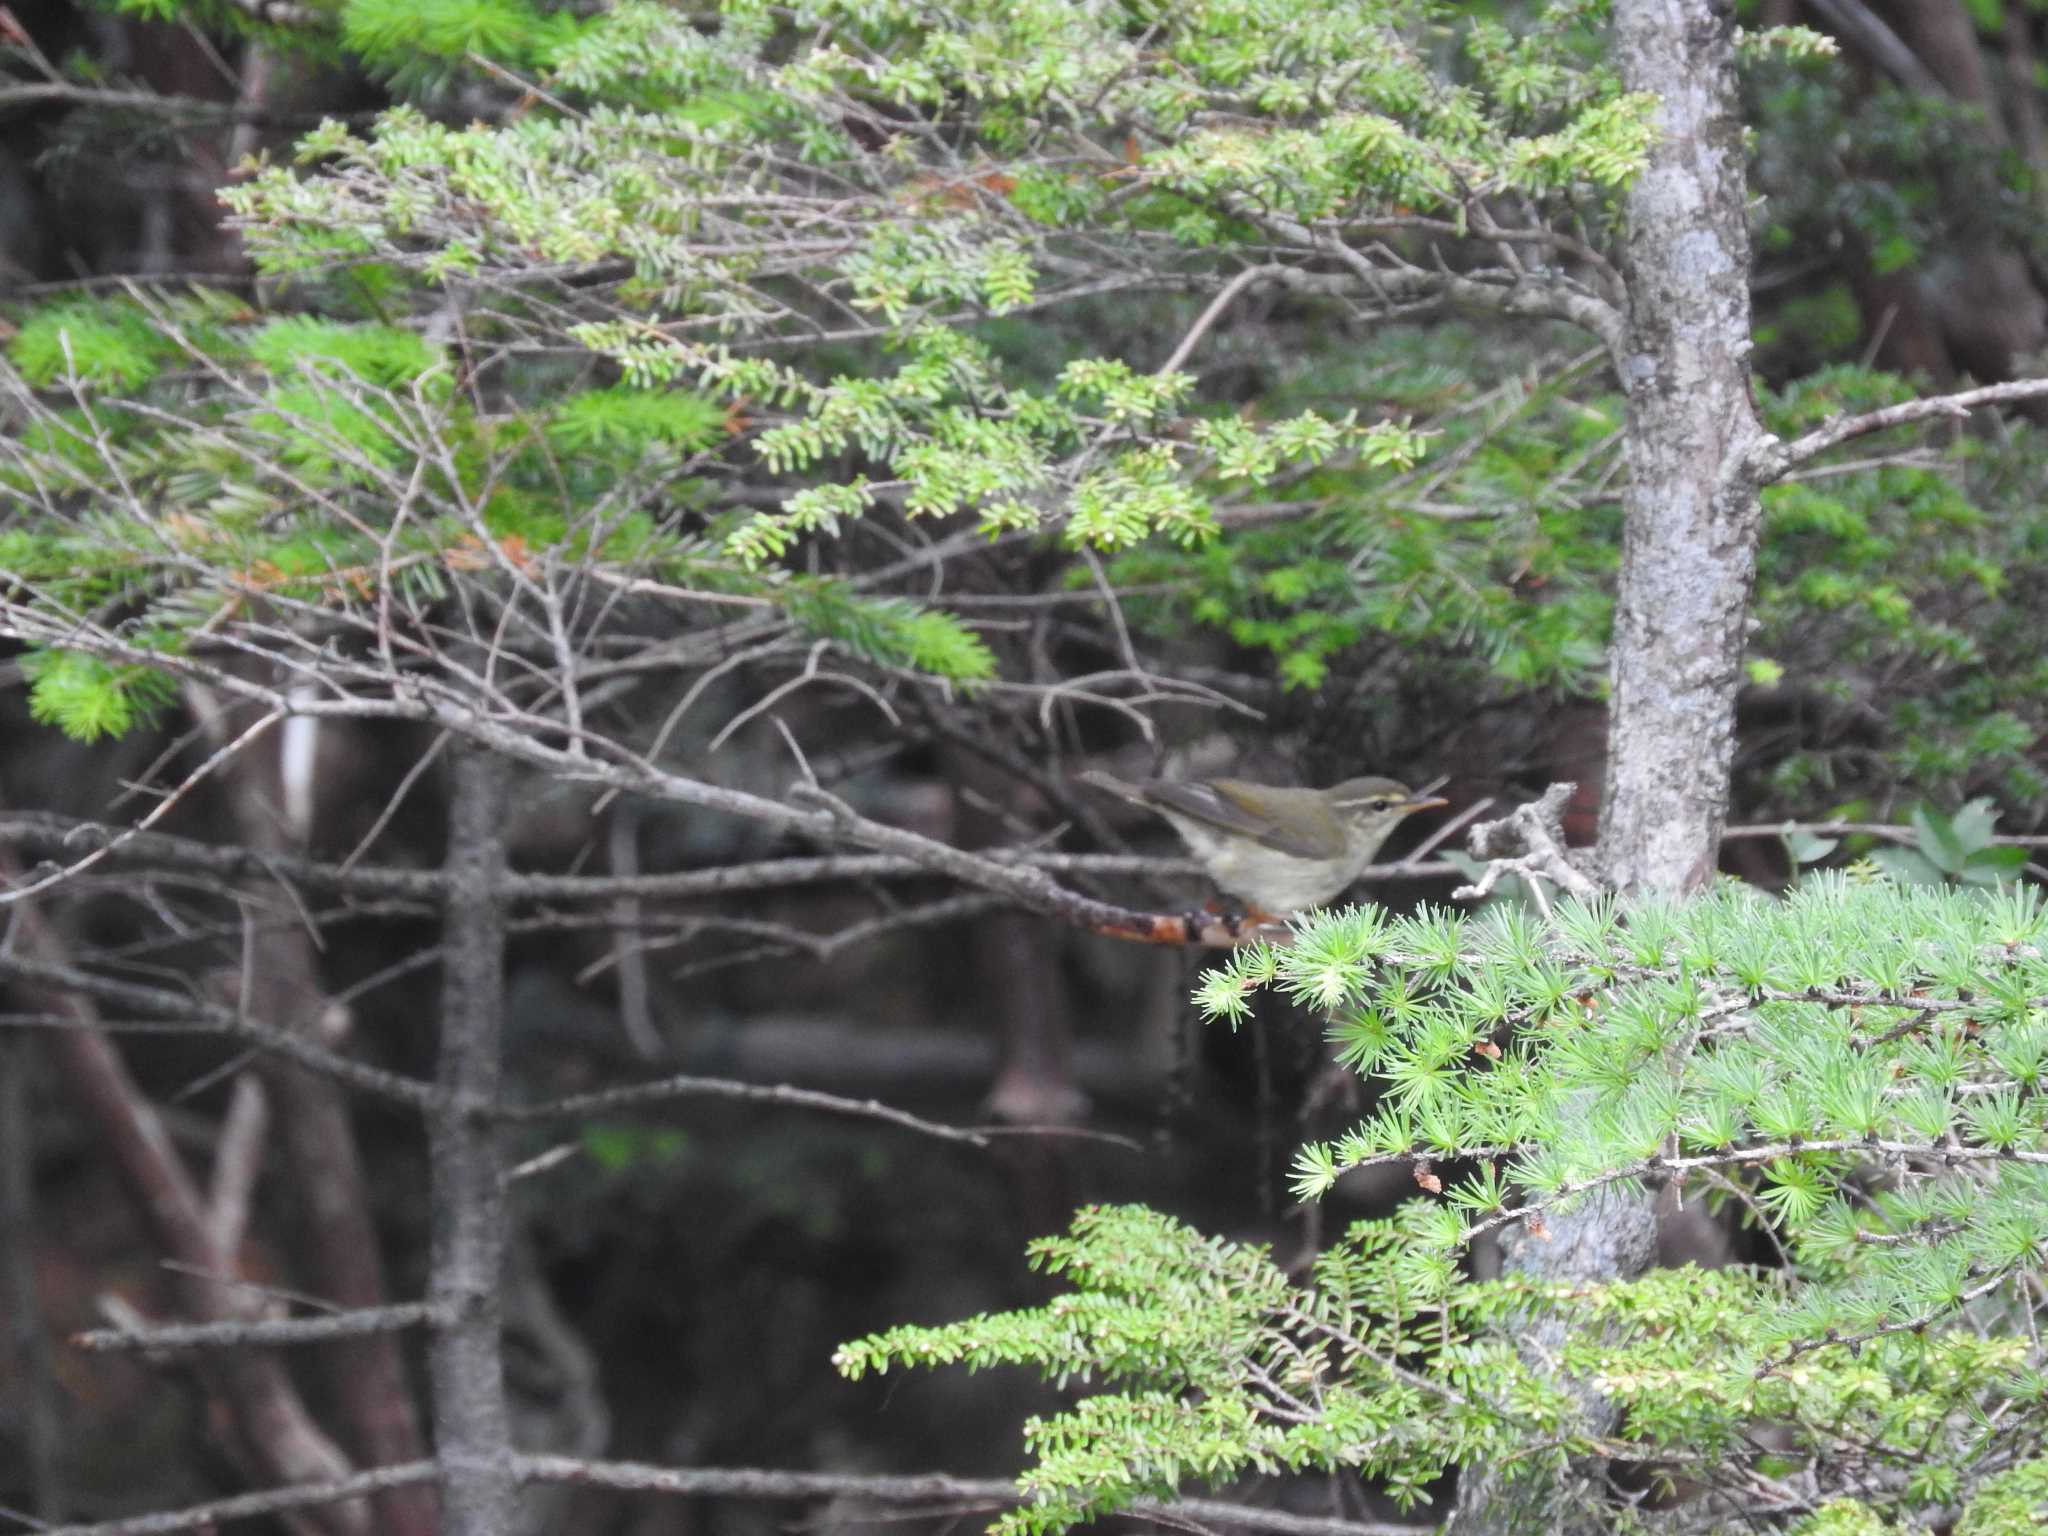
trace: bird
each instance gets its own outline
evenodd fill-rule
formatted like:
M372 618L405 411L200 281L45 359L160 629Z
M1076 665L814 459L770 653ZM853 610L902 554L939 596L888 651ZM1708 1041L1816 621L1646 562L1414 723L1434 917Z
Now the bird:
M1444 798L1420 798L1397 780L1360 776L1323 789L1269 786L1236 779L1126 781L1096 769L1080 774L1080 781L1158 814L1169 822L1218 886L1262 915L1280 917L1329 902L1355 881L1398 823L1413 813L1446 805Z

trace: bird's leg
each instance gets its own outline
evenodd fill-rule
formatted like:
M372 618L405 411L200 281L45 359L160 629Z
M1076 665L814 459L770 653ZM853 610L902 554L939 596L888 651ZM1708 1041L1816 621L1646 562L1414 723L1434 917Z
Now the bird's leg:
M1257 905L1213 896L1200 909L1182 915L1189 943L1200 943L1202 932L1220 926L1234 943L1259 934L1261 930L1270 928L1285 929L1286 919Z
M1265 926L1285 927L1287 920L1284 915L1272 912L1253 902L1243 902L1218 896L1210 898L1204 905L1204 911L1222 920L1235 935Z

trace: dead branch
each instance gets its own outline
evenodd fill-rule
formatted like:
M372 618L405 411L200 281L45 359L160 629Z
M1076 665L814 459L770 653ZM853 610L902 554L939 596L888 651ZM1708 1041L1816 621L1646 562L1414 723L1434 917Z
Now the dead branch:
M748 1469L667 1468L641 1463L587 1461L555 1456L523 1456L518 1460L522 1480L700 1497L763 1500L794 1500L845 1497L895 1504L945 1506L949 1514L964 1508L1003 1508L1018 1502L1022 1496L1014 1483L998 1480L970 1480L935 1474L890 1477ZM1410 1524L1320 1518L1214 1500L1140 1501L1129 1507L1129 1515L1171 1525L1194 1521L1291 1536L1415 1536L1420 1527Z
M501 1119L521 1123L596 1116L627 1108L692 1097L705 1097L779 1105L874 1120L934 1138L984 1147L989 1139L983 1131L934 1123L874 1100L854 1100L837 1095L785 1085L752 1084L723 1079L680 1075L528 1105L503 1107L498 1112Z
M1488 862L1489 868L1478 882L1461 887L1452 893L1456 900L1483 900L1505 874L1524 876L1541 903L1540 882L1549 881L1567 894L1589 902L1598 895L1598 886L1573 863L1567 851L1562 822L1564 810L1578 786L1570 782L1553 783L1538 801L1519 806L1506 817L1474 826L1467 843L1473 857Z
M1945 395L1924 397L1850 417L1837 418L1789 442L1768 436L1760 440L1749 456L1748 469L1758 485L1768 485L1814 457L1852 439L1889 428L1937 418L1961 420L1979 406L2048 396L2048 377L1995 384Z
M304 1319L264 1319L206 1324L183 1324L122 1327L84 1331L70 1337L71 1346L92 1352L148 1351L157 1352L220 1348L250 1348L311 1344L392 1332L437 1322L442 1314L426 1303L406 1303Z

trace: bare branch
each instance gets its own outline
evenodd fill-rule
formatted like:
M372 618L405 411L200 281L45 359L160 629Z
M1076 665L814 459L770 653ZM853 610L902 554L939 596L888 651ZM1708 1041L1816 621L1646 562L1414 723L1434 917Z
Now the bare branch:
M310 1344L396 1331L438 1322L444 1314L427 1303L408 1303L343 1312L311 1319L265 1319L207 1324L185 1324L93 1330L74 1334L69 1341L74 1347L93 1352L192 1350L206 1348L249 1348Z
M934 1474L892 1477L713 1468L666 1468L642 1463L586 1461L556 1456L523 1456L518 1460L522 1480L689 1496L763 1500L864 1498L886 1503L1003 1508L1023 1498L1015 1484L998 1480L969 1480ZM1191 1520L1289 1536L1417 1536L1417 1525L1326 1519L1214 1500L1156 1501L1142 1499L1125 1511L1132 1516L1172 1525Z
M1808 0L1813 10L1829 29L1889 75L1896 84L1916 94L1940 99L1947 94L1940 82L1890 25L1875 13L1861 0Z
M218 1248L199 1189L173 1146L159 1112L142 1096L115 1047L95 1025L88 993L72 987L51 996L43 988L25 988L36 1003L70 1013L82 1027L56 1033L53 1054L57 1068L102 1140L161 1251L191 1272L235 1275L235 1256ZM258 1353L211 1362L202 1374L237 1429L244 1452L265 1475L292 1480L326 1481L348 1470L348 1460L311 1418L288 1375L274 1358ZM13 910L14 940L3 956L18 976L30 968L55 973L71 971L63 943L33 902L23 902ZM199 1280L182 1286L187 1307L211 1321L248 1321L260 1304L234 1288ZM327 1500L318 1528L332 1536L365 1536L370 1527L368 1507L340 1496ZM19 877L5 851L0 849L0 877Z
M0 974L57 987L83 998L98 998L136 1008L140 1012L183 1020L220 1034L242 1039L358 1089L421 1109L433 1103L434 1089L419 1080L362 1063L288 1031L237 1014L234 1010L192 998L185 993L114 979L67 964L58 964L0 951Z
M1833 821L1805 822L1788 821L1778 823L1734 825L1724 829L1724 837L1733 838L1777 837L1797 833L1825 836L1873 836L1900 843L1918 843L1918 833L1912 826L1883 823ZM2048 848L2048 835L2001 835L1990 837L1991 845L2031 848Z
M767 1501L861 1498L889 1504L935 1506L935 1515L962 1508L1002 1508L1022 1498L1014 1483L990 1479L970 1480L941 1475L870 1476L720 1468L666 1468L640 1463L591 1461L559 1456L520 1456L515 1465L521 1481L698 1497ZM311 1507L434 1480L439 1470L436 1462L420 1461L328 1481L242 1495L176 1511L99 1523L51 1528L36 1536L169 1536L234 1520ZM1328 1519L1214 1500L1197 1499L1171 1502L1138 1501L1126 1512L1132 1517L1181 1528L1190 1521L1286 1536L1414 1536L1420 1527L1405 1523Z
M1172 352L1155 372L1162 375L1174 372L1190 357L1205 335L1245 291L1258 282L1277 276L1283 269L1276 263L1247 268L1234 276L1218 293L1190 327Z
M131 829L116 834L113 843L102 847L65 869L44 873L25 881L10 878L7 889L0 889L0 906L31 897L92 866L123 840L142 833L167 814L204 779L290 714L289 708L273 708L233 739L219 746L206 761L186 777L174 791L165 797Z
M1898 426L1936 418L1962 419L1979 406L2048 396L2048 377L1989 385L1946 395L1919 398L1850 417L1836 419L1791 441L1767 437L1758 442L1749 456L1748 469L1758 485L1768 485L1817 455L1857 437Z
M243 1071L236 1076L215 1155L206 1203L207 1219L219 1247L226 1252L237 1251L245 1236L251 1198L261 1169L263 1145L269 1118L267 1097L259 1077Z
M597 1116L621 1109L690 1097L708 1097L779 1105L874 1120L939 1139L983 1147L989 1143L986 1132L928 1121L872 1099L855 1100L827 1093L785 1085L750 1084L731 1080L680 1075L528 1105L507 1106L498 1111L501 1118L518 1123Z
M390 1490L433 1482L440 1472L436 1461L423 1460L330 1479L298 1483L275 1489L235 1496L178 1510L90 1524L53 1527L38 1531L35 1536L172 1536L179 1532L208 1529L225 1522L337 1504Z
M1453 891L1454 900L1483 899L1505 872L1529 877L1532 891L1538 880L1546 880L1582 900L1592 900L1598 893L1597 885L1572 862L1566 849L1562 823L1563 811L1578 786L1569 782L1553 783L1538 801L1520 806L1507 817L1473 827L1468 844L1473 857L1489 861L1491 867L1480 882Z
M93 109L139 113L176 119L231 122L242 125L307 128L318 124L324 115L316 112L289 112L191 96L159 94L151 91L102 88L62 80L31 84L14 84L0 89L0 109L44 105L70 105ZM324 114L341 117L345 121L363 119L371 114Z
M290 855L260 855L250 850L157 833L126 834L104 825L41 812L0 813L0 839L33 848L118 844L108 856L121 867L148 866L207 871L226 876L272 875L302 886L363 896L393 896L425 901L438 900L447 883L441 871L323 862ZM506 901L609 901L624 897L669 900L838 882L929 877L930 864L904 856L883 854L838 854L812 857L790 857L645 876L506 874L500 890ZM1199 876L1203 867L1187 858L996 848L976 855L997 863L1060 875ZM1452 863L1411 859L1367 867L1362 876L1366 881L1448 877L1461 873Z

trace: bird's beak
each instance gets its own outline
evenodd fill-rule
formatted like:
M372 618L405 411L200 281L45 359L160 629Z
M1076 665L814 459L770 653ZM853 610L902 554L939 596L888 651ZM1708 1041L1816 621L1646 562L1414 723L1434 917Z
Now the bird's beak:
M1446 807L1450 802L1441 796L1409 800L1403 808L1408 814L1429 809Z

